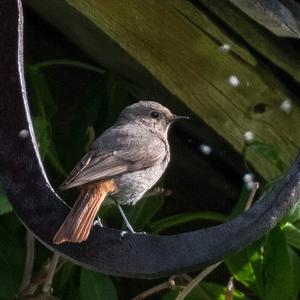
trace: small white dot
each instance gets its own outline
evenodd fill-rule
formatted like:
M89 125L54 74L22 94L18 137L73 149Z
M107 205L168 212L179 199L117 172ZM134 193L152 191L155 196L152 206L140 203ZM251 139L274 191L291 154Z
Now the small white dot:
M210 155L212 151L212 150L211 146L203 144L202 143L199 147L199 149L202 153L206 155Z
M254 181L255 178L253 174L251 173L247 173L243 176L243 180L247 189L250 190L252 190L255 186L256 183Z
M290 113L292 110L292 101L290 99L286 99L281 103L280 108L281 110L287 113Z
M24 139L28 137L29 135L29 131L26 129L22 129L21 131L20 129L18 136L19 134L19 137Z
M169 284L171 288L175 287L176 283L175 280L171 279L173 280L169 280Z
M122 238L129 233L126 231L121 231L120 235Z
M229 52L231 50L231 46L228 44L223 44L218 48L222 51L225 52Z
M253 141L255 137L253 132L252 131L248 131L244 133L244 140L247 142L251 142Z
M254 175L251 173L247 173L243 176L243 181L246 183L255 181L254 180Z
M240 81L237 76L233 75L232 75L228 78L228 82L231 86L236 87L240 85Z

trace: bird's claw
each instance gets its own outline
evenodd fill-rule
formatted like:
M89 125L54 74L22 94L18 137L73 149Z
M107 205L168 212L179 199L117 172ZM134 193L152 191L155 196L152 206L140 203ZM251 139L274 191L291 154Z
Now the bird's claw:
M93 225L96 226L104 227L102 223L100 218L98 216L97 218L94 222Z

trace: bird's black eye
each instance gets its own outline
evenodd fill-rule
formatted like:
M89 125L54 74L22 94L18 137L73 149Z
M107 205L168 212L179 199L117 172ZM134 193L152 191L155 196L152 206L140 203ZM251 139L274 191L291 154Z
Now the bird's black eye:
M160 114L156 111L152 111L154 112L151 112L151 117L156 119L159 118Z

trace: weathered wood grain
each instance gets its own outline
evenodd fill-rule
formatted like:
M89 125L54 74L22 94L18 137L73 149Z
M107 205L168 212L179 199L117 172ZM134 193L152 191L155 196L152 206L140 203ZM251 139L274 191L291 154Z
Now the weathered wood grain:
M212 22L203 11L184 0L164 1L147 0L143 1L130 0L124 1L70 0L48 2L44 1L28 1L36 9L93 56L96 60L101 61L101 37L102 31L141 64L171 92L179 98L198 116L234 146L237 151L241 152L244 144L244 132L252 130L258 140L271 145L277 149L284 163L288 165L300 144L300 110L295 100L291 114L284 113L279 107L286 98L296 99L265 66L261 64L248 50L235 42L234 38ZM280 174L278 168L273 162L250 151L248 159L264 177L269 179ZM227 83L232 75L237 76L240 83L236 88ZM232 51L226 52L219 49L223 43L230 44ZM264 108L262 112L256 112L257 103ZM62 18L55 17L58 13ZM64 10L58 8L59 4Z

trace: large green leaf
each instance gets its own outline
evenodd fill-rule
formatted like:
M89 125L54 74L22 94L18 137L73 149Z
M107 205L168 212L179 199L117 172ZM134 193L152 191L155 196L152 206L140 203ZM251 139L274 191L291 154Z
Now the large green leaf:
M265 247L264 259L263 264L265 284L264 289L264 300L285 300L290 299L293 293L293 271L291 258L289 254L288 247L286 240L282 231L277 227L268 235L267 240Z
M12 213L4 215L0 219L0 299L6 300L7 299L13 299L18 290L21 280L23 272L25 252L25 248L20 238L20 234L23 230L21 225L14 215Z
M292 268L293 272L293 294L292 299L298 299L297 297L300 291L300 259L298 255L293 249L289 248L288 250L291 261Z
M80 295L82 300L93 300L97 299L102 300L117 300L118 298L116 290L109 276L104 275L91 271L82 268L80 276Z
M261 250L261 242L258 241L237 254L230 257L225 260L225 263L236 280L240 282L253 291L257 295L263 296L263 289L262 268L262 264L263 258Z
M300 230L299 226L296 226L291 223L287 222L282 227L283 232L284 232L287 243L292 246L296 248L296 249L300 249Z

